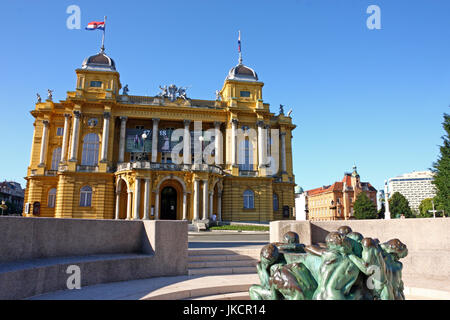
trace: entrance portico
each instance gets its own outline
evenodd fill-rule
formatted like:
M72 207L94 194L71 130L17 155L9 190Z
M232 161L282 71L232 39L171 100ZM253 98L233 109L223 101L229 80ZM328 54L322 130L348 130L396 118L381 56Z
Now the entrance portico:
M213 167L200 167L205 171L187 171L181 170L163 171L153 171L150 163L140 162L122 165L123 170L117 172L116 177L115 219L169 220L191 220L210 219L214 213L219 221L221 216L222 200L221 196L222 190L222 180L219 174L213 171ZM173 169L182 168L172 164Z

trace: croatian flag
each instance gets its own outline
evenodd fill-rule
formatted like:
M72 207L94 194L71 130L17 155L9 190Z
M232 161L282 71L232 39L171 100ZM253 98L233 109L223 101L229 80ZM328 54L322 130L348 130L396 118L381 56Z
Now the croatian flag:
M238 50L240 54L241 52L241 35L239 30L238 46Z
M97 22L93 21L95 22L90 22L86 28L84 29L89 30L105 30L105 22Z

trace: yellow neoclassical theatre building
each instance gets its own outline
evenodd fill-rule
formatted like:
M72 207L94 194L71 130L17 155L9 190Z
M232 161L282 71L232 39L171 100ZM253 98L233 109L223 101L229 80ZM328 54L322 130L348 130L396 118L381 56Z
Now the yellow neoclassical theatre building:
M290 116L285 116L282 106L278 115L270 112L269 104L263 102L262 90L264 83L259 80L255 71L243 64L240 56L239 64L230 70L215 100L190 99L185 90L174 85L160 87L161 93L153 97L128 95L128 85L123 87L115 63L102 49L98 54L87 58L76 72L77 78L75 91L68 92L65 101L53 102L51 90L45 102L38 96L38 102L31 113L35 119L30 163L27 174L24 215L44 217L102 219L142 219L201 220L216 216L219 221L268 221L292 218L294 203L294 181L291 143L293 126ZM199 162L199 155L210 146L209 162ZM178 144L184 147L178 154L182 161L173 161L174 149ZM182 133L180 138L173 139L177 132ZM200 146L202 152L194 152L196 146Z

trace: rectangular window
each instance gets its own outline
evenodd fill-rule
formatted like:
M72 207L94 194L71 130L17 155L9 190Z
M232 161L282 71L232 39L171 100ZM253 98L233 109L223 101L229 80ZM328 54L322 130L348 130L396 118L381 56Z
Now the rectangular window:
M91 81L90 83L90 87L92 87L101 88L102 86L102 82L100 81Z
M80 199L80 207L91 207L91 205L92 193L85 192L81 192Z
M59 127L58 126L56 135L59 136L63 136L64 132L64 128L63 127Z
M250 97L250 92L248 91L240 91L240 96L243 97Z

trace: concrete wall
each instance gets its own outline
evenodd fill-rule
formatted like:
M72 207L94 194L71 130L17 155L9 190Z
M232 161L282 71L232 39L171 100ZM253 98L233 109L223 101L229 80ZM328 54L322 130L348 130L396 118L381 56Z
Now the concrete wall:
M270 242L276 242L281 241L284 234L289 231L293 231L299 234L300 242L306 244L310 244L324 241L327 234L332 231L336 231L341 226L346 225L351 227L353 231L359 232L366 237L378 238L382 242L397 238L407 245L409 253L407 257L401 261L404 263L404 273L418 275L422 274L437 278L450 277L450 219L445 218L433 219L417 219L371 220L324 221L310 222L312 221L281 221L271 222L270 227Z
M187 275L187 254L188 242L186 221L127 221L36 218L0 217L0 299L19 299L53 291L67 289L66 283L69 276L66 272L69 265L79 265L81 272L81 285L85 286L108 282L123 281L161 276Z

